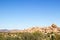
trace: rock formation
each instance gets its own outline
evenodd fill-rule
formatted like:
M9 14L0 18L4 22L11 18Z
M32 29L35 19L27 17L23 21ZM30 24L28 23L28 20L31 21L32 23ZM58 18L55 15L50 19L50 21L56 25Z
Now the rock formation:
M60 33L60 28L58 27L54 24L50 25L52 26L42 28L38 27L33 27L25 30L25 32L31 32L29 33L37 31L45 33L52 33L50 32Z
M58 27L54 24L53 24L50 26L41 28L39 27L34 27L23 30L9 30L1 31L0 29L0 32L8 32L12 33L21 32L27 32L31 33L36 31L46 33L52 33L50 32L60 33L60 28Z

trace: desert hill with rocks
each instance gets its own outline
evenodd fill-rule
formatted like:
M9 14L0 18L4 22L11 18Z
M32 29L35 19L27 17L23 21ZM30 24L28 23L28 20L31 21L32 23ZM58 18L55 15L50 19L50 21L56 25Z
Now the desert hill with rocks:
M0 30L0 32L8 32L12 33L21 32L27 32L31 33L36 31L44 33L50 33L51 32L60 33L60 27L56 26L58 25L53 24L50 26L41 28L39 27L34 27L22 30L9 30L3 29L5 30Z
M41 28L42 27L35 27L29 28L22 30L15 30L17 29L10 30L4 29L0 29L0 40L60 40L60 27L56 26L58 25L53 24L52 25L45 27L45 26Z
M39 32L48 33L52 32L59 33L60 33L60 27L58 27L54 24L53 24L50 26L41 28L39 27L34 27L24 30L24 32L31 32L29 33L37 31Z

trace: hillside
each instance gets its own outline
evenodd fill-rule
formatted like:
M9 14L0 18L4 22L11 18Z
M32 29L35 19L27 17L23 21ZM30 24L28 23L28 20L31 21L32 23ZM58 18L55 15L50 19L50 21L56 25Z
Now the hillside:
M2 29L0 29L0 40L60 40L60 27L58 27L54 24L53 24L50 26L41 28L39 27L34 27L22 30L15 30L17 29L12 30Z
M54 24L53 24L50 26L42 28L38 27L34 27L24 30L27 32L32 32L37 31L45 33L55 32L56 33L60 33L60 27L58 27Z
M27 32L31 33L37 31L44 33L52 33L50 32L60 33L60 27L56 26L58 25L53 24L50 26L41 28L39 27L34 27L22 30L14 30L16 29L13 30L1 29L0 32L7 32L11 33L22 32Z

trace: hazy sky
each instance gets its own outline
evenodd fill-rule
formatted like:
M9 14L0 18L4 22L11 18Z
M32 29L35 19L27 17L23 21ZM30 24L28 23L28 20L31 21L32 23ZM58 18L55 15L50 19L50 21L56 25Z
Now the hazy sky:
M56 25L60 25L60 0L0 0L0 30L1 28L4 29L21 29L28 28L34 26L44 26L42 25L46 26L44 25L49 25L53 23L58 24Z

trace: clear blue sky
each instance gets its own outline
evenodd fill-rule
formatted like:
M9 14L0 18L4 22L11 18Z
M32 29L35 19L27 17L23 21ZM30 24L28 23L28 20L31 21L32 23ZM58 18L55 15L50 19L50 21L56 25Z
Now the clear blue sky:
M56 25L60 25L60 0L0 0L0 29L21 29L28 28L32 26L44 26L42 25L46 26L44 25L49 25L53 23L58 24Z

